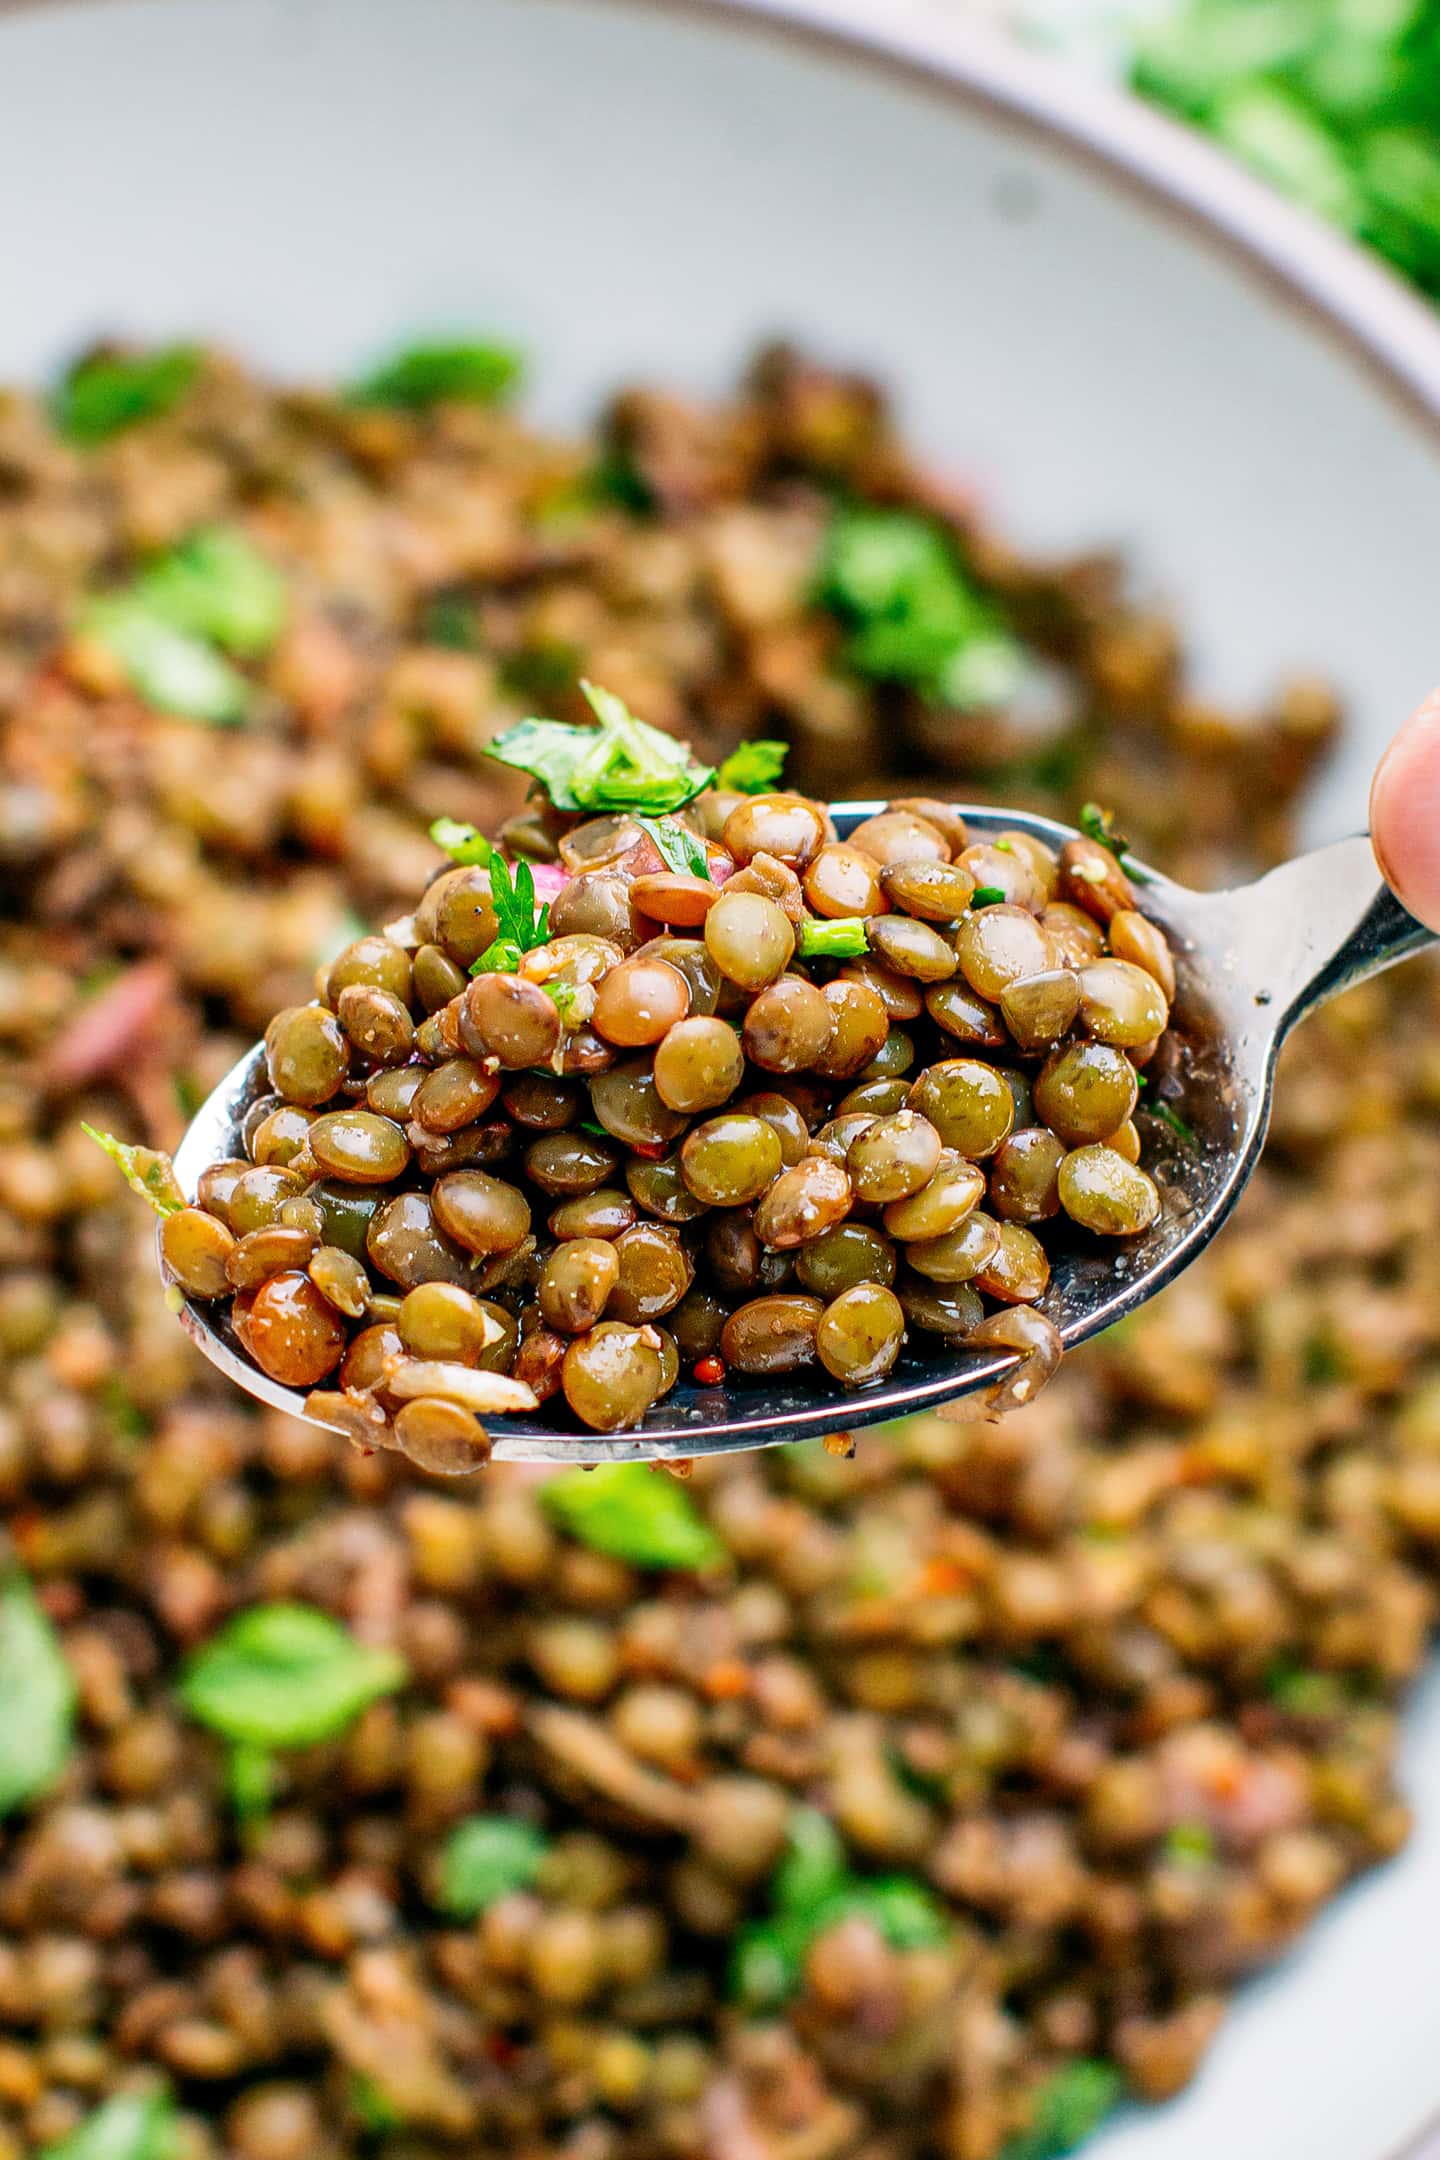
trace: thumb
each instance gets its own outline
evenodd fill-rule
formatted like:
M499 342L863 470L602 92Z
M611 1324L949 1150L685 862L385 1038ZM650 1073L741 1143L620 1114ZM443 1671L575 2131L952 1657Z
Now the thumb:
M1406 907L1430 928L1440 930L1440 693L1437 689L1418 709L1385 752L1372 783L1370 810L1372 844L1383 875Z

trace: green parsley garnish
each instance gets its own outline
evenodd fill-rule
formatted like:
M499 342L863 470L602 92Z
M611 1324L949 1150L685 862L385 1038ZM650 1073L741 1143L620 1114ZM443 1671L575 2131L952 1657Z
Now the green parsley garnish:
M869 949L865 922L862 917L823 920L807 917L799 926L797 950L801 958L847 959L863 956Z
M724 1549L689 1497L674 1480L638 1461L602 1465L593 1471L570 1469L551 1479L539 1490L540 1505L567 1533L596 1550L643 1567L699 1569L724 1557Z
M238 1613L188 1660L180 1682L180 1699L190 1715L231 1742L257 1750L310 1745L342 1734L369 1704L405 1684L406 1666L397 1652L363 1644L326 1612L304 1605L284 1602L253 1606Z
M867 1918L893 1949L935 1947L944 1941L948 1927L944 1912L924 1883L905 1876L865 1877L852 1873L832 1824L814 1808L798 1807L792 1812L785 1853L771 1883L773 1915L742 1928L737 1939L730 1974L732 1993L747 2011L762 2015L778 2009L797 1989L808 1950L817 1937L848 1917Z
M0 1728L5 1740L0 1752L0 1818L41 1796L57 1782L70 1758L74 1740L76 1684L51 1621L37 1601L28 1579L17 1571L0 1578Z
M251 692L247 681L207 640L179 628L156 612L137 588L92 599L77 623L82 635L105 647L119 664L132 691L158 711L217 725L235 725L247 717Z
M1206 1823L1196 1821L1176 1823L1166 1835L1164 1842L1164 1857L1175 1865L1193 1867L1206 1866L1215 1860L1217 1851L1215 1835Z
M140 422L169 413L189 388L198 371L202 354L192 345L174 345L146 353L129 354L100 352L79 361L62 381L52 401L57 428L71 442L83 448L94 447Z
M522 859L512 868L499 854L492 854L489 865L492 897L499 927L496 939L471 966L471 975L493 972L516 972L523 954L546 943L549 935L549 903L536 908L534 881L530 864Z
M1004 903L1006 896L1003 887L991 885L982 885L975 888L969 903L971 910Z
M448 1835L441 1855L437 1903L454 1918L472 1920L503 1896L528 1887L536 1880L550 1845L541 1831L529 1823L503 1816L472 1815L457 1825Z
M180 2148L180 2126L174 2100L166 2089L118 2093L95 2109L67 2136L42 2148L36 2160L173 2160Z
M772 791L779 785L789 746L779 740L758 739L741 743L719 766L714 783L717 788L749 794L761 794Z
M157 1215L164 1217L176 1213L188 1204L177 1183L170 1156L142 1145L127 1143L82 1121L82 1130L118 1164L131 1188L147 1201Z
M1016 692L1026 671L1025 655L996 606L969 581L944 533L929 520L911 511L848 507L836 512L828 533L817 596L849 629L843 657L854 672L873 680L901 683L933 702L968 711L1003 704Z
M998 2160L1062 2160L1089 2139L1117 2103L1123 2090L1123 2077L1113 2064L1101 2058L1077 2058L1056 2071L1037 2091L1029 2128L1006 2141Z
M448 854L456 864L465 866L492 864L498 852L492 843L472 824L442 816L434 821L429 828L429 836L434 843Z
M239 658L259 657L272 649L284 626L288 604L285 582L273 565L239 529L227 526L203 527L154 560L140 576L133 590L150 612L180 631L202 639Z
M599 723L593 729L535 717L522 720L490 743L487 754L512 767L529 773L543 785L555 807L569 811L671 813L684 806L714 780L714 769L694 763L686 744L634 717L619 697L587 681L580 685Z
M1148 1115L1167 1127L1186 1146L1195 1146L1197 1137L1193 1128L1168 1103L1155 1099L1145 1105Z
M696 875L709 881L708 856L702 840L674 818L667 816L656 818L636 814L635 820L650 836L670 869L678 873Z
M418 343L394 353L352 388L353 402L422 412L441 402L491 403L516 387L523 374L523 358L514 348L487 341L458 340Z

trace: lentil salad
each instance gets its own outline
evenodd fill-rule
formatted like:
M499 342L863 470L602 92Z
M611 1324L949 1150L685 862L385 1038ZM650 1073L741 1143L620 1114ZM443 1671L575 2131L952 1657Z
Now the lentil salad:
M445 860L426 834L439 816L495 831L521 795L479 752L536 702L579 721L582 672L719 764L743 737L789 737L797 787L987 795L1071 815L1102 799L1146 848L1197 882L1270 857L1336 715L1325 692L1297 683L1250 729L1187 697L1173 626L1129 602L1115 565L1020 563L962 500L904 457L870 388L774 354L723 408L631 392L590 441L543 442L494 405L298 395L192 353L170 404L79 448L27 397L0 407L0 851L8 869L0 946L1 1501L0 1686L12 1745L0 1770L0 2150L204 2160L470 2151L612 2160L743 2150L778 2160L1034 2160L1072 2148L1124 2089L1159 2099L1192 2074L1237 1979L1283 1949L1343 1880L1405 1840L1393 1771L1397 1703L1433 1625L1440 1508L1434 1219L1440 1195L1435 979L1424 969L1350 994L1289 1051L1268 1158L1232 1229L1192 1273L1001 1425L923 1420L866 1439L853 1462L809 1446L673 1478L636 1467L455 1487L219 1391L158 1301L144 1226L80 1119L159 1148L276 1009L306 1002L314 968L405 906ZM885 542L886 580L836 579L836 540L869 513ZM244 534L243 607L203 575L218 530Z

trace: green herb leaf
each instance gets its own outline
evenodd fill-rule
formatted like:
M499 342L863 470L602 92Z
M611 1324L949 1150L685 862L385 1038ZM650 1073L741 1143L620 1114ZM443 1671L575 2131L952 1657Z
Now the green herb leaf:
M1214 1832L1203 1821L1177 1823L1167 1833L1163 1844L1164 1857L1173 1864L1181 1866L1198 1867L1209 1865L1216 1857L1217 1846Z
M669 816L655 818L636 814L635 820L650 836L670 869L681 874L692 874L709 880L708 856L702 841L679 821Z
M494 844L473 825L446 817L439 817L429 827L429 837L459 865L485 865L493 862L497 853Z
M73 1743L76 1686L53 1626L35 1598L28 1580L17 1571L0 1580L0 1789L0 1817L42 1795L56 1782L69 1760Z
M796 1990L811 1943L843 1920L866 1918L892 1949L902 1950L939 1946L949 1933L945 1913L923 1883L907 1877L865 1878L842 1873L828 1890L819 1890L818 1869L813 1881L818 1893L810 1903L792 1902L770 1919L751 1924L740 1931L731 1965L731 1992L752 2013L776 2009ZM776 1882L777 1905L786 1861Z
M82 1121L82 1130L118 1164L132 1189L147 1201L157 1215L163 1218L179 1211L188 1204L176 1181L172 1161L168 1155L138 1144L127 1143Z
M852 670L871 679L904 684L928 699L965 710L1001 704L1014 694L1027 668L1023 650L1008 630L997 607L969 581L945 536L932 522L910 511L849 507L836 512L828 532L818 596L850 629L844 656Z
M568 1470L539 1488L542 1507L567 1532L594 1549L641 1566L698 1569L723 1557L724 1549L680 1486L672 1479L638 1462L600 1465L596 1470Z
M122 1377L117 1372L106 1376L97 1393L97 1398L112 1430L123 1439L134 1441L145 1437L149 1430L149 1419L136 1403Z
M1054 2073L1037 2093L1030 2128L1007 2141L998 2160L1063 2160L1090 2137L1117 2103L1123 2090L1123 2077L1113 2064L1098 2058L1077 2058Z
M239 657L255 657L270 651L284 627L288 606L286 584L271 562L237 528L218 526L200 529L153 562L137 580L136 592L152 612L179 629L210 641Z
M1149 1116L1165 1126L1185 1145L1191 1147L1195 1146L1197 1137L1193 1128L1169 1104L1153 1098L1145 1107Z
M268 1817L275 1794L277 1781L274 1760L270 1751L247 1742L236 1742L231 1747L226 1768L227 1790L236 1815L243 1825L262 1824Z
M733 753L723 761L716 774L714 784L717 788L749 794L762 794L775 790L780 782L789 745L781 741L763 738L741 743Z
M164 2090L118 2094L102 2104L66 2137L43 2148L38 2160L171 2160L178 2147L178 2120L173 2097Z
M1292 1659L1282 1657L1275 1660L1266 1673L1264 1687L1268 1699L1277 1707L1294 1716L1326 1718L1340 1714L1345 1707L1346 1693L1344 1682L1338 1674L1305 1667Z
M523 720L490 742L488 755L541 781L556 807L570 811L667 813L681 808L713 781L713 768L696 765L686 744L634 717L618 697L587 681L581 686L600 724L591 729L534 717Z
M440 402L491 403L517 387L523 374L523 358L514 348L487 341L462 340L418 343L395 352L355 386L351 394L354 402L422 412Z
M536 908L533 872L530 863L522 858L512 868L499 854L493 854L489 864L491 892L499 926L499 940L517 946L522 953L543 945L548 939L549 903Z
M261 1749L309 1745L341 1734L371 1702L398 1689L406 1679L405 1665L396 1652L364 1646L328 1614L302 1604L276 1603L252 1607L238 1614L187 1661L180 1687L180 1699L192 1716L226 1738Z
M1003 888L992 885L982 885L976 887L971 896L969 907L975 909L1004 903L1006 896Z
M869 950L865 919L857 917L825 920L805 918L799 926L797 949L800 958L846 959L862 956Z
M474 976L495 972L517 973L524 950L512 940L497 939L470 965L469 973Z
M362 2072L351 2072L348 2084L349 2103L363 2131L378 2135L391 2133L404 2128L406 2118L374 2078Z
M100 353L80 361L63 380L52 401L55 421L63 436L80 447L93 447L136 424L169 413L189 388L199 369L201 354L194 346L176 345L141 354Z
M236 725L247 717L251 694L249 684L214 647L159 615L136 590L105 595L91 601L78 620L80 633L104 646L119 663L132 690L156 710L217 725Z
M1079 829L1087 837L1109 851L1118 861L1123 858L1130 845L1129 840L1116 829L1112 812L1093 802L1086 802L1081 809L1078 820Z
M781 1914L811 1911L843 1885L849 1873L843 1846L831 1820L814 1807L798 1806L792 1810L787 1827L786 1851L777 1868L772 1884L772 1898Z
M458 1824L446 1841L440 1864L439 1902L443 1910L457 1918L472 1919L509 1892L529 1887L536 1880L549 1848L545 1835L529 1823L498 1816L475 1815Z

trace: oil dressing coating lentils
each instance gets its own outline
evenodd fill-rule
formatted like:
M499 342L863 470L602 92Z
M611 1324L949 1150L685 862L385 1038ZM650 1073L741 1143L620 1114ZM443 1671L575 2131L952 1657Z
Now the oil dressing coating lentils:
M352 942L321 975L315 1002L280 1011L264 1032L269 1091L245 1124L249 1159L208 1167L194 1202L164 1216L165 1269L188 1298L229 1305L236 1337L267 1376L308 1392L311 1412L368 1446L394 1447L430 1470L468 1471L489 1453L484 1419L561 1398L581 1424L606 1433L633 1427L685 1372L705 1383L813 1366L856 1388L890 1372L909 1333L954 1342L1009 1307L1036 1307L1050 1283L1045 1237L1063 1219L1097 1239L1131 1239L1151 1227L1162 1205L1132 1125L1140 1078L1169 1024L1172 959L1113 850L1088 837L1054 851L1019 830L974 843L951 806L911 798L866 818L842 842L825 806L766 781L749 793L588 685L596 726L528 719L495 740L490 754L531 774L535 808L493 844L469 828L436 826L454 856L405 917ZM1030 1360L1023 1401L1059 1357L1053 1327L1035 1315L981 1336Z

